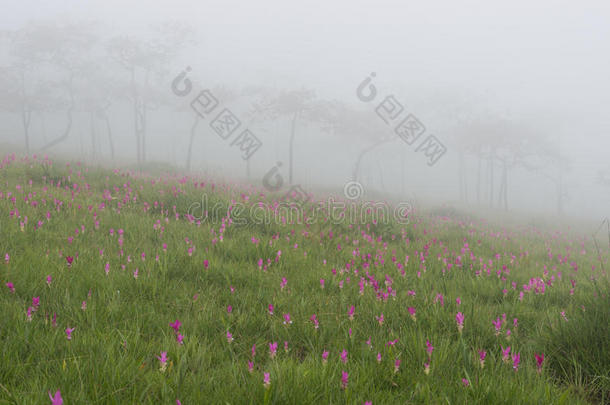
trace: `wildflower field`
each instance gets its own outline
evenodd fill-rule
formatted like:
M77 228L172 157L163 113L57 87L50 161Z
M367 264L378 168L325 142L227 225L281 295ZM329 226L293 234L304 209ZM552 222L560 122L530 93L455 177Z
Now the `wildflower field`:
M0 403L13 404L421 404L561 404L610 403L610 306L607 245L595 246L591 238L573 231L494 226L482 220L434 215L414 208L405 221L357 221L319 216L309 223L278 213L277 220L266 224L234 211L236 205L279 211L277 197L254 188L177 175L146 175L119 169L109 170L11 155L4 157L0 167ZM223 208L196 216L193 209L205 193L208 202ZM315 204L308 202L302 205L305 213Z

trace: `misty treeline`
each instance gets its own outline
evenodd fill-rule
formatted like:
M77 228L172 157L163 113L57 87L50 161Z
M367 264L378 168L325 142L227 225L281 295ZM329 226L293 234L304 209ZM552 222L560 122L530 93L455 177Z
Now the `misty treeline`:
M184 23L168 22L151 25L145 33L124 35L111 33L102 23L47 20L29 23L18 30L1 31L0 108L3 113L18 115L21 128L13 129L21 133L26 153L54 151L62 142L74 140L77 131L83 157L94 163L106 158L115 163L118 147L123 156L127 153L135 159L139 168L149 160L148 151L151 115L165 115L170 122L175 115L190 116L191 124L185 133L171 134L176 139L185 139L188 145L185 156L178 159L187 171L193 168L193 146L197 137L214 136L209 127L203 128L201 117L192 111L190 105L170 91L170 83L184 67L180 56L198 44L193 29ZM491 113L478 113L455 101L432 106L433 114L444 119L449 159L440 165L454 174L460 202L508 209L511 174L518 170L545 182L552 182L556 190L557 211L561 213L567 196L564 177L570 166L551 130L528 128ZM360 148L351 158L351 180L362 182L366 161L374 161L379 167L379 182L383 183L383 157L375 155L387 148L395 148L402 142L372 111L341 101L320 99L311 88L281 89L257 84L238 89L224 85L211 88L216 97L227 103L238 100L248 106L240 117L246 122L268 122L280 126L287 139L288 183L295 184L294 156L298 151L294 141L305 127L342 138ZM117 143L113 129L118 116L130 117L134 147ZM401 161L400 192L404 192L405 172L429 170L425 163L417 162L421 167L406 168L404 153ZM75 116L88 125L75 128ZM250 161L246 160L245 169L250 177ZM50 118L60 125L47 126ZM601 173L600 181L610 183ZM194 73L191 81L197 81Z

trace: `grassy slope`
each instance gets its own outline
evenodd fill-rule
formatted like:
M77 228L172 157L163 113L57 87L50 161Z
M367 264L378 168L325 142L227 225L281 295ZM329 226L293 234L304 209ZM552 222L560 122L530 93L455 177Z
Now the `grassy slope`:
M203 194L228 206L230 199L241 200L239 191L194 187L192 180L155 182L119 173L58 164L45 171L41 165L13 162L0 170L0 253L11 255L8 264L0 256L0 342L0 403L48 403L47 391L60 389L66 403L174 403L177 397L184 403L387 403L580 403L607 398L610 352L603 336L590 344L599 346L575 360L580 375L570 371L570 353L577 353L579 339L596 339L586 313L603 318L608 312L582 311L582 303L593 306L609 294L590 280L596 260L591 244L582 245L575 235L538 235L530 230L512 232L425 215L413 215L410 224L333 225L319 220L315 225L230 225L219 242L220 220L199 225L173 213L184 214ZM397 295L380 301L370 282L360 296L358 283L366 260L382 292L387 274ZM543 294L526 292L521 302L518 294L533 276L548 279L556 278ZM522 354L518 372L501 359L500 344ZM180 319L185 343L180 347L168 323ZM433 344L430 375L425 375L426 339ZM508 320L497 337L491 322L505 312ZM163 373L155 356L166 350L171 363ZM27 322L26 311L34 297L40 296L40 307ZM534 352L547 354L542 374L536 372ZM493 261L492 270L476 276L480 258ZM452 264L460 254L464 265L443 272L445 259ZM455 317L459 310L465 315L463 334L458 333ZM247 371L253 343L257 345L253 373ZM348 390L341 390L341 371L349 372ZM479 366L477 350L488 351L484 369ZM269 357L269 342L279 342L275 359ZM504 281L495 273L505 264L510 272ZM271 373L271 388L263 387L263 372ZM409 255L403 277L391 257L404 264ZM417 258L427 244L429 253L424 264ZM265 272L258 268L260 259L273 262ZM71 341L66 340L65 327L76 327ZM321 326L316 331L309 317L315 313ZM283 313L290 313L293 324L283 325ZM416 307L417 321L412 320L406 308ZM468 242L475 258L460 251ZM69 268L64 255L79 256ZM356 306L353 321L346 316L349 306ZM555 256L569 253L570 259L561 264ZM349 352L347 365L340 361L341 350ZM101 195L107 188L114 199L106 202ZM57 327L44 317L57 313ZM576 280L575 294L570 296L570 279ZM14 295L4 286L5 282L15 283ZM326 365L321 356L325 349L331 353ZM121 256L118 229L124 230ZM62 180L61 187L52 186L48 179ZM401 359L400 371L394 372L395 358ZM381 327L375 318L383 313L385 321ZM229 344L225 332L231 331L235 340ZM275 315L268 315L268 305L275 305ZM165 203L166 213L152 204ZM507 327L513 332L509 341L505 335ZM470 387L463 386L462 377L470 380ZM64 202L58 211L54 199ZM444 305L434 299L442 293ZM399 338L394 347L385 343ZM153 228L159 220L163 230ZM251 193L249 203L259 198Z

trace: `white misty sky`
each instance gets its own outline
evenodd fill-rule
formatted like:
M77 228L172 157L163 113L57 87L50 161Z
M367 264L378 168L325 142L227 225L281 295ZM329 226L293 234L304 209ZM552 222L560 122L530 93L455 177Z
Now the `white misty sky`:
M100 20L113 32L132 32L152 22L170 19L184 21L197 29L199 46L185 54L182 66L192 65L197 79L229 83L237 88L244 84L262 82L288 88L303 86L314 88L320 97L334 97L356 104L355 88L367 74L377 72L377 85L386 94L393 93L415 113L429 94L450 94L456 98L473 99L491 110L543 126L557 133L563 151L571 157L574 169L573 181L590 183L596 171L609 165L607 157L610 145L610 1L580 1L518 0L509 2L462 0L401 1L317 0L302 2L284 0L164 1L73 0L8 2L4 0L0 29L14 29L31 20L59 17ZM449 115L446 119L449 126L454 118Z

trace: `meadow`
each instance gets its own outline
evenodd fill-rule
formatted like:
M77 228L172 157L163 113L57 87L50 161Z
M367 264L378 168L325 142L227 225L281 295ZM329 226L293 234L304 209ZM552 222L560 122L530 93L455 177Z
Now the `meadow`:
M590 237L568 229L542 229L514 224L503 226L465 215L449 215L415 207L408 215L408 224L388 219L364 222L319 217L310 224L279 214L279 220L264 224L250 218L237 222L232 208L239 204L277 210L279 198L253 186L228 184L176 174L143 174L125 169L102 169L75 162L54 162L38 157L23 158L5 155L0 166L0 403L13 404L455 404L563 404L610 403L610 291L607 271L609 254L605 244L595 245ZM203 196L224 208L196 218L188 209ZM304 203L305 213L314 204Z

